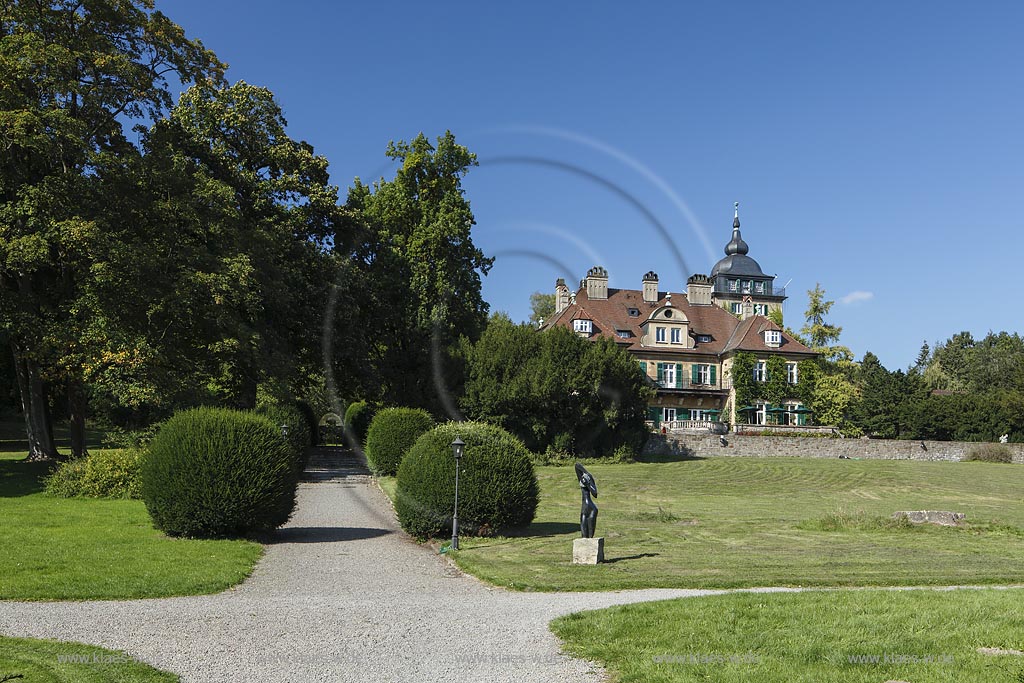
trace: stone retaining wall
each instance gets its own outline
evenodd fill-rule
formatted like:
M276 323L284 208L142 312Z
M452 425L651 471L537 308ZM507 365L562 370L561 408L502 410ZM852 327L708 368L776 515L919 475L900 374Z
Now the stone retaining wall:
M828 458L904 459L928 461L959 461L978 443L969 442L925 441L923 449L920 441L869 439L852 439L786 436L757 436L734 434L726 435L727 446L722 446L718 436L709 434L652 434L642 452L645 455L672 455L704 457L719 456L752 457L805 457ZM1005 444L1014 453L1014 463L1024 463L1024 443Z

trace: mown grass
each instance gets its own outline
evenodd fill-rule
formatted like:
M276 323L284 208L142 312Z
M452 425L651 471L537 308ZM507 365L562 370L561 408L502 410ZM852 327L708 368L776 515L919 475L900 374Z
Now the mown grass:
M198 540L170 538L155 530L141 500L65 499L45 495L40 480L50 469L44 464L24 462L22 451L0 453L0 549L0 600L123 599L203 594L221 591L246 579L262 552L260 544L245 540Z
M592 465L599 486L597 535L605 537L606 564L591 567L571 565L571 540L578 536L580 493L571 466L537 467L542 496L535 523L515 536L463 539L455 560L462 569L492 583L520 590L607 590L648 587L863 586L1024 583L1024 467L974 463L780 458L760 459L726 457L672 462ZM889 519L896 510L949 509L968 514L964 528L910 525Z
M9 680L13 683L104 683L108 682L127 683L172 683L178 681L178 677L133 660L123 653L76 643L4 637L0 636L0 681ZM68 661L69 656L85 658L75 661Z
M1020 609L1024 589L1000 590L988 589L940 592L931 590L911 591L856 590L779 594L745 593L637 604L574 614L554 620L550 628L563 640L567 652L608 666L616 683L676 683L712 681L719 683L817 683L828 680L849 683L879 683L883 681L1001 683L1024 680L1024 657L1007 654L991 656L978 653L979 648L1024 651L1024 612Z

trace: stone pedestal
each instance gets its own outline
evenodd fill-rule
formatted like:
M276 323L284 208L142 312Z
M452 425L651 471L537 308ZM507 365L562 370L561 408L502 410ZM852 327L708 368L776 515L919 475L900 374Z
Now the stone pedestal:
M578 538L573 541L573 564L595 565L604 561L604 537L597 537L595 538Z

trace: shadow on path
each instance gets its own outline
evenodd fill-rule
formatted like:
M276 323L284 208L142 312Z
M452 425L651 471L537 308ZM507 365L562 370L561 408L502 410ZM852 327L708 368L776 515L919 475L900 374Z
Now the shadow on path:
M379 537L392 533L389 529L354 527L285 527L272 532L259 541L269 544L310 543L322 543L352 541Z

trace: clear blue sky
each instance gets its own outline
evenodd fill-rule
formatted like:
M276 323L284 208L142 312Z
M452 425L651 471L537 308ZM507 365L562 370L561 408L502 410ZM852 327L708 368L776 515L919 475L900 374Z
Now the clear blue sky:
M158 6L230 64L229 78L271 87L285 110L292 136L307 140L330 159L333 181L345 189L357 175L366 180L393 173L383 154L388 141L451 131L481 159L464 184L478 222L473 240L497 261L483 288L492 308L525 320L531 291L552 291L555 278L579 279L592 264L608 268L612 287L637 288L648 269L660 273L663 289L682 292L690 272L708 272L730 237L733 201L740 201L744 236L764 270L790 282L786 324L800 326L808 289L819 281L836 304L831 317L858 358L870 349L891 369L910 365L924 339L931 343L964 329L983 336L989 329L1019 331L1024 165L1024 4L947 2L853 3L792 2L664 3L658 6L617 2L519 3L372 3L166 0Z

